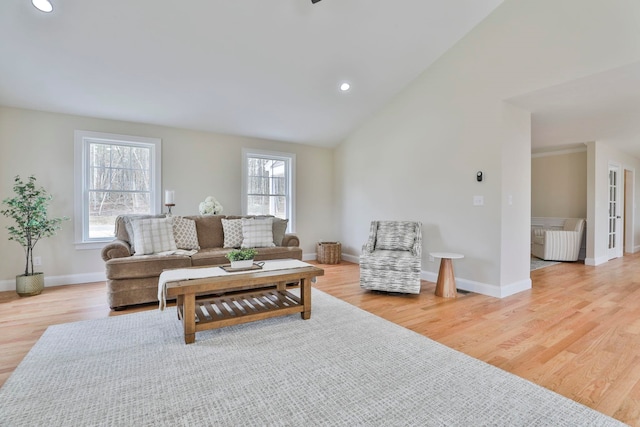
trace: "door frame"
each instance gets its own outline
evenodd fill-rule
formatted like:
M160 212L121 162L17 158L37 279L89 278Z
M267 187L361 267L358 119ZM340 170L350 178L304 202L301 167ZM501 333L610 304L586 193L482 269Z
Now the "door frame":
M624 223L623 227L624 233L624 253L635 253L635 247L634 235L635 221L635 169L623 167L624 179L623 181L624 187L623 195L624 193Z

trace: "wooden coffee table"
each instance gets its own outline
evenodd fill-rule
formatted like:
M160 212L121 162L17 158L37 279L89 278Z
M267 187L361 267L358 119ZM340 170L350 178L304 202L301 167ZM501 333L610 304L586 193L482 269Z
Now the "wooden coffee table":
M170 282L166 283L166 297L176 297L178 317L183 322L185 344L194 343L196 332L280 316L300 312L302 319L309 319L311 314L311 278L324 275L324 270L313 266L265 271L254 271L236 274ZM286 284L300 282L300 297L286 290ZM224 295L211 298L195 298L199 295L209 295L217 293ZM241 293L229 293L237 290L247 290Z

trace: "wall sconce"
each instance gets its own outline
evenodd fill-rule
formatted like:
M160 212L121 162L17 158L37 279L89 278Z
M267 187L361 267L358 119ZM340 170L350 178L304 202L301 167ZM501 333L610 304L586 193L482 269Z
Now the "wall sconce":
M172 207L175 206L175 192L172 190L166 190L165 193L165 201L164 205L168 208L168 216L172 216Z

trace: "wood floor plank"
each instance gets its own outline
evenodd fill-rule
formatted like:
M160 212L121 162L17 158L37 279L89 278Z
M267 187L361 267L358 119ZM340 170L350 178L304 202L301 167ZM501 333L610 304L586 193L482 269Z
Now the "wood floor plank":
M472 293L460 294L454 300L434 296L435 283L423 281L419 295L404 295L365 291L359 287L359 270L357 265L346 262L334 265L320 265L325 271L325 276L318 278L315 287L347 302L481 360L522 377L616 418L632 426L640 426L640 278L640 253L609 261L597 268L578 263L563 263L531 272L532 289L501 299ZM157 304L144 305L117 312L109 311L103 282L89 284L52 287L35 297L20 298L13 292L0 292L0 386L5 381L49 325L88 319L101 318L157 309Z

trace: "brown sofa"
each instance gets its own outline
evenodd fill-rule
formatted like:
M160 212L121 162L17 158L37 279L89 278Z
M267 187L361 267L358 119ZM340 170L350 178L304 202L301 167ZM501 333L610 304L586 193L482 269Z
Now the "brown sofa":
M142 218L142 216L130 215L123 215L116 218L115 233L116 238L101 250L106 269L108 302L112 309L122 309L127 306L144 303L157 302L158 279L163 270L196 266L211 266L229 264L228 260L225 256L232 248L223 248L224 238L221 219L255 218L251 216L227 216L223 215L203 216L184 216L195 221L197 235L200 248L194 255L132 255L129 233L125 224L133 218ZM284 233L281 245L273 247L257 248L257 252L256 261L278 259L302 259L302 252L297 235ZM286 224L280 220L280 236ZM274 221L274 236L278 235L276 223ZM165 215L152 216L160 218Z

